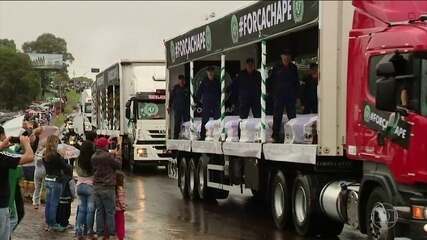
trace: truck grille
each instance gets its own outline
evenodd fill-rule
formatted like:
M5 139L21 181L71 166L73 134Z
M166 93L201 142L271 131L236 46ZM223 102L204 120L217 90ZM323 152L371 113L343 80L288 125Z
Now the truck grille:
M171 157L172 156L171 153L161 153L157 154L159 156L157 157L164 158Z
M158 139L165 138L166 136L166 131L164 130L148 130L149 133L151 138Z
M149 130L149 133L152 134L164 134L167 132L164 130Z
M137 140L137 143L135 144L139 144L154 145L165 145L166 143L166 141L164 140Z
M151 133L150 137L153 138L157 139L164 138L165 138L165 137L164 133L163 135L152 135Z
M166 145L159 145L157 146L152 146L157 150L166 150Z

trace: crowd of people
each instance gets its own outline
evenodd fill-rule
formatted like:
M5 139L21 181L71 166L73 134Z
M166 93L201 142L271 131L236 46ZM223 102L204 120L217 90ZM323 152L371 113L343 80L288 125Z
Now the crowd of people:
M311 63L308 75L300 80L297 67L292 61L291 54L287 51L283 51L281 55L281 64L273 68L266 82L270 83L267 89L267 114L270 114L270 108L273 116L273 136L274 142L283 142L283 131L282 120L284 111L286 110L287 118L291 119L296 117L297 109L296 111L297 99L301 100L304 114L317 113L318 103L317 91L318 79L318 67L316 63ZM231 83L231 92L230 94L233 104L238 106L238 114L242 120L248 118L250 111L255 119L261 117L261 84L262 80L260 72L256 70L254 58L247 58L245 69L241 71ZM200 136L200 140L204 140L206 133L205 125L210 118L219 119L220 114L221 85L213 66L209 66L206 71L206 78L202 80L198 88L194 97L195 102L200 104L202 108L202 120ZM189 119L190 97L188 86L184 75L179 75L177 84L172 89L169 105L169 111L173 111L174 125L174 138L178 138L181 124Z
M47 126L37 126L37 124L26 119L19 137L7 137L3 128L0 125L0 240L10 240L12 233L24 216L24 200L28 185L20 183L21 176L31 175L31 168L21 166L28 164L34 165L33 173L34 189L32 193L32 202L35 209L39 209L41 205L42 193L45 192L45 198L44 214L46 226L45 230L61 232L74 227L76 238L81 239L107 239L111 237L121 239L125 238L124 212L126 208L124 185L124 175L120 170L122 166L121 159L120 139L116 138L108 139L101 136L97 136L95 132L87 132L85 141L79 146L80 154L73 165L70 159L65 158L64 150L59 148L61 141L57 133L46 134ZM75 227L70 224L72 202L78 198L76 221ZM108 150L111 145L117 146L115 150ZM20 184L25 192L21 195ZM77 175L73 178L73 172Z

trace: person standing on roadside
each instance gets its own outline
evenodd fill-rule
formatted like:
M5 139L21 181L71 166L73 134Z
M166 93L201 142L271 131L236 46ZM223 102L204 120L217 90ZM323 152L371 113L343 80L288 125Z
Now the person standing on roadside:
M116 201L115 197L116 179L116 170L121 169L121 162L115 158L113 154L108 152L108 148L109 142L107 138L101 137L96 140L95 144L97 148L91 160L94 173L95 207L96 205L96 231L98 237L104 236L104 239L108 239L112 236L116 236L115 225L115 213Z
M126 202L126 198L124 182L124 177L125 177L123 172L118 172L116 176L117 180L116 187L116 206L115 219L117 236L118 240L122 240L125 239L125 213L127 206Z
M42 144L39 144L39 137L43 130L43 127L39 127L34 130L32 135L36 140L37 144L32 144L32 150L36 149L35 152L35 163L34 184L35 188L33 194L32 202L35 209L38 209L40 205L41 194L44 183L44 179L46 175L46 172L42 159L44 147Z
M76 184L74 179L72 175L72 171L66 171L64 175L64 181L62 182L63 186L62 187L62 191L59 202L57 211L57 215L56 219L58 224L62 227L66 229L72 227L69 223L69 219L71 215L71 206L72 202L76 197L75 192L76 194Z
M22 125L19 135L22 136L20 135L26 136L30 136L32 132L32 122L28 120L24 119L22 123Z
M77 194L79 202L77 213L76 234L78 239L95 239L95 234L93 228L94 223L95 207L95 199L93 181L93 173L94 171L92 165L91 158L95 151L95 146L94 142L96 138L96 132L91 131L86 134L86 141L82 143L80 150L80 155L76 163L76 171L78 176L77 183Z
M62 194L64 182L66 179L64 173L68 173L72 171L71 166L67 164L66 160L58 154L57 148L60 141L57 135L52 135L48 137L46 144L46 149L44 153L43 160L44 165L46 170L45 185L47 192L46 196L45 217L46 222L48 226L47 229L49 231L63 231L66 229L57 223L57 211L61 194Z
M26 198L31 199L31 198L33 194L34 185L33 181L34 179L35 167L34 162L31 162L31 163L23 165L22 168L24 177L24 181L22 182L23 188L22 186L24 198ZM33 129L33 125L31 121L27 119L24 119L22 123L22 127L20 131L19 136L29 136L30 138L30 145L31 145L33 149L33 154L35 151L33 145L33 143L35 139L31 137Z
M19 165L20 165L32 162L34 158L34 154L31 148L29 138L25 136L21 136L19 140L24 149L24 153L21 157L21 155L12 154L4 152L0 152L0 240L9 240L11 231L9 212L10 189L9 182L9 170L14 169ZM5 136L4 128L0 126L0 150L3 150L11 146L10 139Z
M23 217L23 213L24 205L23 198L21 193L19 184L20 180L21 179L23 174L22 171L22 167L19 166L15 169L9 169L9 177L10 197L9 201L10 221L10 226L11 234L12 236L13 232L16 228Z

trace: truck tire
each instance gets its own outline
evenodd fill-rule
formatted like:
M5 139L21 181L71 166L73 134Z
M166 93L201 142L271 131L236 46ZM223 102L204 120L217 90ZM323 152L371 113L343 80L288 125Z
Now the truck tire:
M296 178L292 190L292 218L296 232L300 235L307 236L321 235L324 237L332 237L340 234L343 228L344 224L333 220L323 214L320 210L319 201L320 187L322 184L322 179L315 175L305 175L299 174Z
M390 240L394 239L394 232L392 227L381 232L378 224L374 224L372 220L372 215L376 220L380 220L379 210L373 209L379 204L388 204L384 206L392 206L391 202L389 199L388 195L384 189L380 187L376 187L370 194L367 201L366 210L366 227L367 231L368 239L372 240L381 239Z
M213 192L211 188L208 188L207 184L208 180L207 169L208 159L204 157L203 156L199 159L199 163L197 167L198 177L198 189L199 199L204 200L208 200L212 199Z
M173 179L177 179L178 178L177 173L177 158L175 157L168 161L168 162L166 166L168 173L168 177Z
M129 162L129 169L131 173L135 173L136 171L136 167L137 169L134 159L134 151L133 147L128 148L130 149Z
M192 200L196 200L198 197L198 186L199 186L198 182L197 162L194 158L193 156L190 160L188 168L188 194L190 199Z
M128 170L130 170L130 152L127 138L124 138L124 142L122 144L122 155L123 161L122 168Z
M271 199L271 204L272 216L275 224L278 229L283 229L288 227L290 216L290 197L288 188L285 177L282 171L279 170L275 175L272 182Z
M181 158L180 162L179 160L178 179L178 185L180 189L182 195L184 199L187 199L189 195L188 194L188 170L187 161L185 158Z
M173 178L172 165L172 161L173 160L169 161L166 167L168 173L168 177L170 178Z

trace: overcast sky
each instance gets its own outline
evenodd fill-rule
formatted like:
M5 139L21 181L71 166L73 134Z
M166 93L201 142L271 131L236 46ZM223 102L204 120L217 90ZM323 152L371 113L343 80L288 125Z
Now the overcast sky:
M211 12L215 12L217 18L225 15L250 3L246 1L140 1L120 2L105 1L81 2L77 1L59 2L0 2L0 38L14 39L19 49L25 41L35 40L40 34L49 32L65 39L68 45L68 49L76 59L69 70L70 77L84 75L88 77L95 78L90 72L90 67L97 67L103 69L120 59L165 59L164 40L185 32L190 29L206 23L205 19Z

